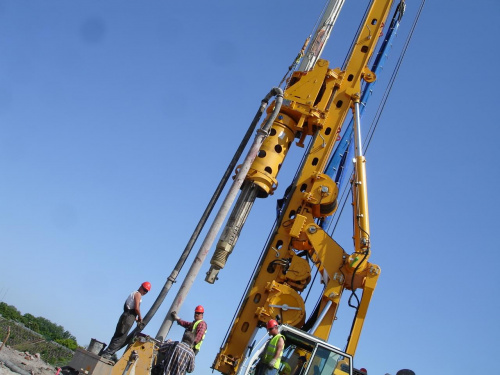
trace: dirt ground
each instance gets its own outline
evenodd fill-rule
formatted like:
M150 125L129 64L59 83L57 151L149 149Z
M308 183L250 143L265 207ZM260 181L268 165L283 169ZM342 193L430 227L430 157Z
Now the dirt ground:
M34 375L55 375L57 371L55 367L45 362L39 358L39 355L26 352L20 352L5 345L0 351L0 375L18 375L18 373L14 372L5 365L7 361L13 364L23 370Z

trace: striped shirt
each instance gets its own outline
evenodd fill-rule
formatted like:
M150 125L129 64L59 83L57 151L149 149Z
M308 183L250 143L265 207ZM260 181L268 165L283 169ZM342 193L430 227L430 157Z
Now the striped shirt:
M194 372L195 364L195 356L193 351L188 345L183 342L175 342L171 341L162 345L160 349L161 351L165 351L165 358L163 362L165 366L164 369L164 375L185 375L187 371L189 373Z

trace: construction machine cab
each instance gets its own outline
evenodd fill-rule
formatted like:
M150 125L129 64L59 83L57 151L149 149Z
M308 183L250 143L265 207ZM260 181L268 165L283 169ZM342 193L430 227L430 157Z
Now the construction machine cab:
M299 373L301 375L353 375L352 356L344 352L321 339L311 335L294 327L282 324L279 328L279 333L285 336L285 348L282 359L282 363L287 363L292 369L296 368L297 361L300 356L304 356L308 359Z

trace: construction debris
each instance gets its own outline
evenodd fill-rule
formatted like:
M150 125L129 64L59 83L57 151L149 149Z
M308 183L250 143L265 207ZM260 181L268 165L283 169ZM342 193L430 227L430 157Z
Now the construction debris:
M39 353L32 354L28 352L21 352L11 348L7 345L5 345L0 352L0 375L55 375L58 369L42 360Z

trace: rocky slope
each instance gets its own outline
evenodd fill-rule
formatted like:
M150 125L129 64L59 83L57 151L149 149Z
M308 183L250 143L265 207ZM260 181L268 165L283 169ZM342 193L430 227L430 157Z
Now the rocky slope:
M55 375L57 372L57 368L43 361L38 354L31 354L27 352L20 352L11 348L8 346L4 346L0 351L0 375L20 375L18 374L27 375L29 374L34 375Z

